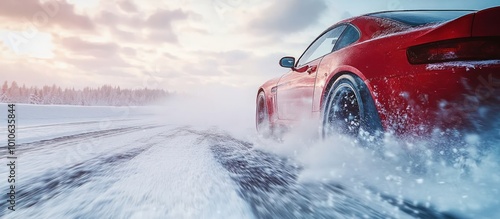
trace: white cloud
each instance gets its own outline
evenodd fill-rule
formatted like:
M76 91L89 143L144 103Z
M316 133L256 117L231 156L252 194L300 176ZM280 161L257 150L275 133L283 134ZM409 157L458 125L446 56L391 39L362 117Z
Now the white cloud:
M25 32L20 32L0 29L0 39L7 48L12 52L11 54L25 57L40 58L52 58L54 55L52 50L53 50L52 36L48 33L36 32L28 34Z

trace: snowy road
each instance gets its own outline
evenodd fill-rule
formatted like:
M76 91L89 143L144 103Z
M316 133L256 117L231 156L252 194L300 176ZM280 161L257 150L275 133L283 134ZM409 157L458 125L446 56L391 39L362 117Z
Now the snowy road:
M295 156L263 149L277 143L266 142L253 135L238 137L218 127L198 127L166 123L152 115L131 113L125 118L99 115L106 120L84 118L68 122L54 120L29 123L19 129L17 193L15 212L8 210L6 202L1 201L0 218L468 218L475 215L493 218L498 211L497 188L498 179L494 179L477 189L466 181L452 191L478 193L494 193L473 200L472 208L459 200L444 202L437 197L449 195L446 190L429 184L425 187L418 187L422 182L431 181L440 177L422 175L412 178L403 174L397 176L384 165L394 165L393 161L368 163L367 170L344 163L340 166L352 168L352 172L361 171L362 178L350 173L341 173L341 169L329 169L329 173L337 177L316 179L307 176L317 175L316 162L307 162L307 157L313 156L316 161L322 157L298 151L305 156ZM418 193L429 190L436 196L423 201L394 187L410 187ZM3 145L0 162L4 165L7 161ZM441 183L456 180L450 173L448 178L437 180ZM482 201L483 206L474 208L475 201ZM353 156L363 160L362 154L355 152ZM1 183L1 191L7 191L6 183ZM2 181L7 178L6 173L2 170ZM378 179L388 182L381 184L372 179ZM469 186L466 190L458 189L462 186ZM338 156L349 156L351 152ZM413 183L400 182L405 180Z

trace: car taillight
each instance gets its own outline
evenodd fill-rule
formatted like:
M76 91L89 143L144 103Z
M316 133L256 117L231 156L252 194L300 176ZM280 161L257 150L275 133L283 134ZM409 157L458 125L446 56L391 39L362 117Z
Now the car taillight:
M425 64L442 62L455 61L480 60L485 60L500 59L500 37L480 37L476 38L466 38L442 41L436 42L415 46L408 48L407 53L408 61L412 64Z

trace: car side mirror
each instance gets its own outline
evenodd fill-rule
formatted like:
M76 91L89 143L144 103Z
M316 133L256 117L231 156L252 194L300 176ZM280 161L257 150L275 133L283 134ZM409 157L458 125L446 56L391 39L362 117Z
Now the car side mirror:
M281 67L288 68L294 68L295 64L295 59L294 57L290 57L289 56L281 58L279 63Z

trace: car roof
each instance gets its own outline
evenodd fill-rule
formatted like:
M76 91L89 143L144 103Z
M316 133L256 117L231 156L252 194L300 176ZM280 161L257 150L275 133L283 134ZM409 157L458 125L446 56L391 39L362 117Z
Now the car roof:
M360 16L369 16L379 14L387 13L404 12L438 12L455 11L474 12L478 11L476 10L468 10L460 9L456 10L444 9L440 10L426 9L420 9L418 10L391 10L375 12L364 14Z
M431 23L439 23L449 21L468 14L476 12L476 10L396 10L394 11L385 11L366 14L361 16L367 16L380 18L393 20L408 25L412 26L416 26L425 25Z

